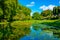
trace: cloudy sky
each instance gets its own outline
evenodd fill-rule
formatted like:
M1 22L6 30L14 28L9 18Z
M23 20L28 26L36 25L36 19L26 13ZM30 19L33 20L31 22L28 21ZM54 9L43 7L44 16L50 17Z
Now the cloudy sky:
M47 10L48 9L53 10L53 7L58 6L60 6L60 1L58 0L19 0L18 2L23 5L30 8L32 11L33 12L38 11L36 12L41 12L43 10Z

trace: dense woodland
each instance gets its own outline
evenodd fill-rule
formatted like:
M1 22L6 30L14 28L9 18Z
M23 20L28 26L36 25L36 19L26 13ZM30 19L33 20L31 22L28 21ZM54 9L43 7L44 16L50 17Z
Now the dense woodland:
M22 30L22 32L19 33L19 30L21 30L21 29L18 29L11 26L11 23L15 21L19 21L20 20L20 21L24 21L24 20L44 20L44 19L47 19L48 20L60 19L60 6L58 6L53 8L53 11L50 10L48 9L48 10L45 10L40 13L39 12L36 12L32 16L30 15L31 14L31 9L27 8L28 7L22 6L21 4L18 4L18 0L0 0L0 40L17 40L17 38L20 38L22 35L25 35L25 34L23 34L23 33L25 29L27 30L30 31L31 31L25 28ZM26 32L25 33L26 33ZM28 33L29 33L29 32ZM18 33L19 33L19 34Z

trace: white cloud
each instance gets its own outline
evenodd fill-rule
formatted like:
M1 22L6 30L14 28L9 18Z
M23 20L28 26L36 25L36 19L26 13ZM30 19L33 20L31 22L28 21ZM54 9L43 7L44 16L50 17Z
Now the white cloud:
M47 6L43 5L42 7L41 5L39 9L45 10L49 10L47 9L52 10L54 9L52 8L56 6L55 5L51 5Z
M31 2L31 3L26 5L27 7L31 7L35 5L35 2Z

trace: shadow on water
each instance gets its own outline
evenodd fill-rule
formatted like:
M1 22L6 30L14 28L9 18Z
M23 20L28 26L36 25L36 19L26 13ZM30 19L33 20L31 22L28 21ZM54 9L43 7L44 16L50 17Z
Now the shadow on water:
M54 27L53 26L49 26L41 24L33 24L30 28L31 31L29 35L23 36L25 37L20 38L20 40L60 40L60 38L57 37L57 35L56 37L54 33L55 29L50 29ZM57 30L56 29L56 31L57 31Z

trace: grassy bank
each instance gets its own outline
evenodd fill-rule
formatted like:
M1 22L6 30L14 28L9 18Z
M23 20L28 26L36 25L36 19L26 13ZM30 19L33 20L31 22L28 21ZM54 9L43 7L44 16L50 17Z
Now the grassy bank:
M45 22L41 23L44 24L52 26L59 28L60 28L60 20L55 20L57 21L53 20L55 21L49 20L52 22L47 21L49 22Z
M49 22L54 22L59 20L25 20L23 21L14 21L16 22L25 23L29 23L27 24L32 23L33 24L34 23L38 23Z
M60 27L60 20L26 20L22 21L14 21L12 24L24 25L28 25L35 24L46 24L47 25Z
M31 23L32 24L36 24L41 23L39 24L44 24L57 27L60 27L60 20L27 20L23 21L15 21L18 22L22 22L22 24L27 23L27 24Z

